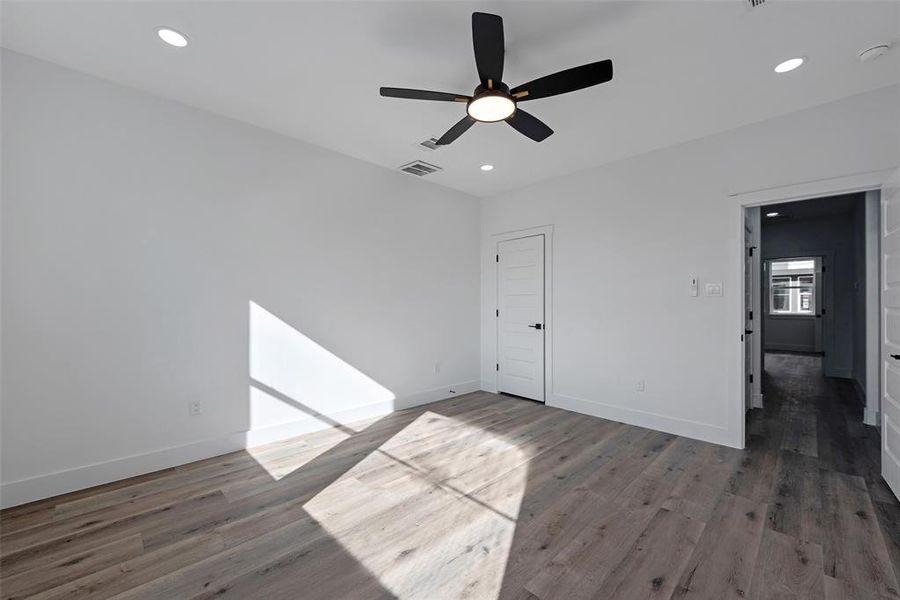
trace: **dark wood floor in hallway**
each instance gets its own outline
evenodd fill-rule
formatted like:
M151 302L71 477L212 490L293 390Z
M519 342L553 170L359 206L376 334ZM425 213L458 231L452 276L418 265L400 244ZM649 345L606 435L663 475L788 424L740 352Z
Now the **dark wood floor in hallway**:
M815 357L779 355L767 357L766 408L749 416L747 450L740 451L481 392L317 433L0 512L0 594L4 598L314 598L533 599L745 598L874 599L900 598L900 506L878 477L878 431L862 425L860 412L845 382L824 379Z

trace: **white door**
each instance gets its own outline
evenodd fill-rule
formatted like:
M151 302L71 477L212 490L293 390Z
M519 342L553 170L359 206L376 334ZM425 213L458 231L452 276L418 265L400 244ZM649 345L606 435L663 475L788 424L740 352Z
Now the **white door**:
M536 235L500 242L497 246L498 299L497 313L498 331L498 359L497 364L498 390L543 402L545 398L544 383L545 340L544 295L544 246L545 240L544 235Z
M762 408L761 380L762 376L762 310L761 301L762 291L760 249L760 207L749 207L744 210L745 224L744 238L745 254L744 277L744 324L745 384L745 410L752 408Z
M753 353L754 355L754 325L753 316L754 278L753 274L754 266L754 237L750 210L745 209L744 254L745 263L744 268L744 332L743 336L744 348L745 396L745 412L752 407L753 392L755 379Z
M814 334L814 347L816 352L824 352L823 314L828 312L828 308L823 301L823 294L824 288L823 283L827 268L825 265L826 257L814 257L814 272L815 292L814 297L815 309ZM833 353L828 356L833 356Z
M881 251L882 279L881 297L882 315L882 380L883 384L882 409L882 475L896 496L900 497L900 171L897 171L882 190L882 228Z

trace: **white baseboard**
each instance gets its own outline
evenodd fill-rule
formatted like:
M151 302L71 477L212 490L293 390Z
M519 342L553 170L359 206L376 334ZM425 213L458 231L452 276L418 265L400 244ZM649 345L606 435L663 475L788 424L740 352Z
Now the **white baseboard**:
M854 388L857 395L863 406L866 406L867 402L867 398L865 390L862 383L854 376L853 378Z
M879 411L867 407L864 409L863 420L864 424L880 428L881 424Z
M413 394L394 400L394 410L401 410L434 402L456 396L468 393L475 392L480 390L480 382L476 380L465 382L424 391Z
M763 394L759 393L760 394L754 393L751 397L751 408L763 408L764 404L764 398Z
M811 353L815 353L815 347L800 345L770 343L764 348L764 352L792 352Z
M498 393L497 387L495 381L482 380L479 388L483 391L491 393Z
M553 394L547 402L549 406L637 426L731 447L740 447L739 433L731 432L727 427L670 417L654 413L557 394Z
M243 448L244 434L238 433L217 438L166 448L143 454L127 456L112 460L55 472L15 481L3 483L0 487L0 508L5 508L139 475L231 452Z
M848 379L854 379L852 369L846 368L835 368L830 371L830 373L826 373L826 376L830 377Z
M232 433L219 437L120 458L0 484L0 508L5 508L172 467L327 428L330 424L315 417L311 417L266 428ZM330 419L343 423L370 418L480 390L480 381L470 381L415 393L390 401L361 406L326 415Z
M245 433L244 443L237 449L250 448L286 439L307 433L328 428L332 425L329 421L345 424L386 415L394 411L394 401L383 401L323 415L327 420L313 416L268 427L250 430Z

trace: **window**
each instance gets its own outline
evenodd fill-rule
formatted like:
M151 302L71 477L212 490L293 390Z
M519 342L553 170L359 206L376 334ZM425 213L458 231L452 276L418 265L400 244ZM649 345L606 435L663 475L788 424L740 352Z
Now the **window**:
M769 266L770 283L769 306L769 313L775 315L807 315L811 316L815 314L817 304L816 291L816 277L818 259L787 259L789 260L770 261Z

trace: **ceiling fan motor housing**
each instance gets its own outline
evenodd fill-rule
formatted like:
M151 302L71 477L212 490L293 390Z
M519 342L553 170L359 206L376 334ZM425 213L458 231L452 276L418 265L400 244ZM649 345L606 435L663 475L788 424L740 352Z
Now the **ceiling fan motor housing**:
M473 119L483 122L495 122L505 120L515 113L516 107L516 100L509 92L509 87L502 82L489 82L490 86L478 85L473 92L473 97L467 102L467 112Z

